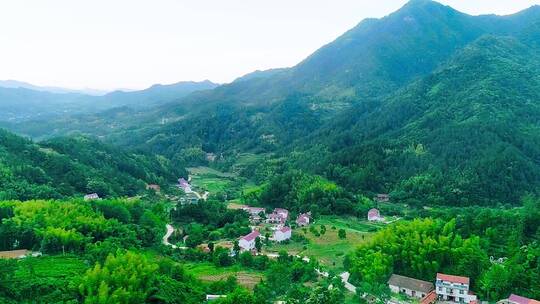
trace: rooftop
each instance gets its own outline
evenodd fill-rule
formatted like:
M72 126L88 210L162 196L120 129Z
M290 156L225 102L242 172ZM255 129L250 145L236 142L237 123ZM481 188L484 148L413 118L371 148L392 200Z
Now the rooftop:
M433 283L421 280L416 279L395 274L393 273L388 282L389 285L397 286L417 291L428 293L434 289Z
M508 300L511 302L519 304L540 304L540 301L535 300L513 294L511 294Z
M470 281L471 280L467 277L464 277L460 276L450 275L439 273L437 273L437 279L454 283L459 283L469 285Z
M255 230L252 231L252 232L247 235L241 238L249 242L250 241L254 240L255 239L259 236L260 236L260 235L259 231Z

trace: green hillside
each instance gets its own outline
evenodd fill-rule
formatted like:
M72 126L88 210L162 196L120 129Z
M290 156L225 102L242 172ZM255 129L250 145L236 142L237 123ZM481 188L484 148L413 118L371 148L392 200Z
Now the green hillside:
M157 157L125 152L117 148L106 145L95 139L83 137L65 138L60 138L37 144L0 129L0 199L17 199L24 200L38 198L59 198L96 192L101 196L132 196L145 190L147 183L157 183L163 185L174 183L176 177L186 173L183 168L173 167L169 161Z

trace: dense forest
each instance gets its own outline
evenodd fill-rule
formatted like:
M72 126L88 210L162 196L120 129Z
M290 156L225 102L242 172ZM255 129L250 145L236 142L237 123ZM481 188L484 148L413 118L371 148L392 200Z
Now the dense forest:
M44 142L36 143L0 129L0 199L19 199L23 200L34 199L60 198L95 193L103 197L133 196L146 190L146 185L152 183L167 186L173 183L180 176L185 176L185 171L183 167L176 167L170 161L160 157L125 152L121 149L104 144L96 139L85 137L59 138Z
M469 16L432 1L415 0L397 12L378 20L367 20L316 52L293 68L256 72L214 89L192 93L180 102L158 106L142 112L126 107L90 116L64 118L47 122L56 129L50 133L37 121L11 126L17 132L43 137L81 132L102 136L105 141L128 148L161 155L186 164L186 152L194 150L232 157L239 152L274 153L277 159L285 158L290 167L322 176L351 191L392 193L394 197L409 204L420 205L426 203L458 205L510 203L517 204L526 193L537 193L540 180L538 141L539 87L540 8L534 7L510 16Z

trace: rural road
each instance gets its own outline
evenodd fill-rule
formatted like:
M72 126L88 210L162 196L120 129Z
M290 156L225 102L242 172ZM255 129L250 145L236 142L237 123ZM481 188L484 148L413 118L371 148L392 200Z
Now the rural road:
M174 233L174 228L172 225L168 224L166 226L167 232L163 238L163 239L162 243L167 246L169 246L174 249L180 249L184 250L188 248L186 247L180 247L173 244L172 244L168 241L170 236Z

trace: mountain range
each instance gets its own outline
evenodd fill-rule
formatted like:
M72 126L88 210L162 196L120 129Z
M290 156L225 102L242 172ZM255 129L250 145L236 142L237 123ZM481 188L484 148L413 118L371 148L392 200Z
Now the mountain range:
M195 148L232 157L238 152L271 153L286 160L285 165L322 175L351 190L375 193L391 193L393 197L409 204L420 205L425 201L456 205L516 203L527 193L538 193L540 185L540 15L539 5L509 16L486 15L471 16L430 0L413 0L398 11L380 19L366 19L292 68L259 71L239 78L234 82L212 88L213 84L185 95L155 87L144 92L114 93L103 96L103 100L114 97L116 107L89 115L68 115L45 121L35 120L5 125L16 132L38 138L77 133L96 135L119 146L165 156L171 159L180 158L183 149ZM157 99L142 97L162 93L166 102L152 102Z
M0 81L0 111L4 114L0 119L0 121L17 122L39 119L49 120L56 117L74 114L88 114L123 106L127 106L138 109L145 108L174 101L199 90L207 90L215 88L218 84L214 84L208 80L200 82L180 82L168 85L155 85L141 91L118 91L102 94L91 93L84 91L76 91L52 87L40 87L17 81Z

